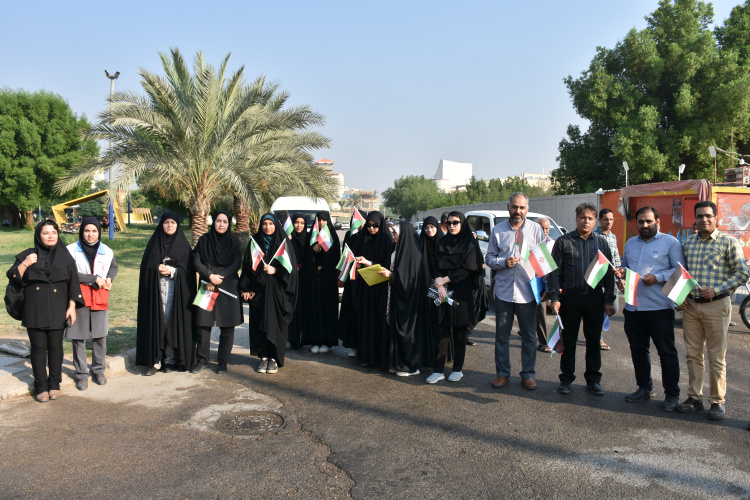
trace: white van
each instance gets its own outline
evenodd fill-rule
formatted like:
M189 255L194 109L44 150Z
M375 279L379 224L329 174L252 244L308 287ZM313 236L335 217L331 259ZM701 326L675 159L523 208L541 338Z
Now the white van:
M316 213L319 211L330 211L330 207L327 201L322 198L313 199L303 196L290 196L288 197L280 197L275 200L271 207L270 211L273 212L282 224L285 220L287 216L287 211L290 217L295 213L300 212L304 214L306 218L307 228L312 227Z

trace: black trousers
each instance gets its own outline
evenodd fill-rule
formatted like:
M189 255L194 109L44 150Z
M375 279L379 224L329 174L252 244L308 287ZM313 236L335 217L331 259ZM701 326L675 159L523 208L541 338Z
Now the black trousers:
M35 394L51 390L59 390L62 379L63 347L63 329L56 330L34 329L29 328L28 333L31 345L30 356L34 380ZM49 376L46 370L49 366Z
M563 293L560 300L561 304L559 314L563 326L562 335L564 349L560 361L561 373L559 377L562 383L572 383L575 379L575 370L576 348L581 321L583 322L583 332L586 343L586 353L585 357L586 369L584 377L588 384L601 382L601 360L600 337L603 325L604 309L604 296L602 291L593 289L584 294L574 293Z
M464 363L466 350L466 342L473 327L452 327L448 321L440 322L438 333L438 351L434 368L434 372L441 373L444 371L446 360L451 342L453 350L453 372L461 371Z
M196 329L196 359L198 363L208 364L210 357L210 349L211 327L199 326ZM220 334L219 344L217 352L217 361L219 365L227 364L232 350L234 339L235 327L220 327Z
M678 355L675 344L674 329L674 319L675 315L672 309L650 311L624 311L625 323L625 332L628 338L638 387L648 390L653 390L653 382L651 376L650 342L653 342L661 361L663 388L667 396L679 396L680 392L679 385L680 372Z

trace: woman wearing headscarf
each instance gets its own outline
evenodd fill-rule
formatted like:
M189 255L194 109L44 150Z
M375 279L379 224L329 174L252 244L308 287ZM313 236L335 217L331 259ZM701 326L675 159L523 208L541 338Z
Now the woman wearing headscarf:
M310 251L309 238L306 223L306 218L303 213L299 212L293 214L291 218L293 228L290 239L297 263L298 275L298 283L297 300L292 319L288 328L288 341L292 349L297 350L302 349L302 337L308 304L310 280L309 278L310 270L307 261L307 255Z
M87 363L85 343L87 339L92 339L92 356L91 375L96 384L103 385L107 382L105 375L106 337L108 330L108 301L112 283L119 269L111 249L101 242L101 225L95 217L87 217L82 221L79 232L79 242L68 245L67 249L74 259L83 297L86 305L78 310L78 316L74 325L67 329L65 336L72 341L76 384L77 389L82 391L88 388L89 371Z
M148 367L145 376L154 375L160 368L165 372L189 370L195 364L195 347L192 322L192 301L196 294L196 281L191 248L179 223L179 218L175 213L165 212L147 245L141 262L139 282L137 324L136 364Z
M243 297L250 305L250 317L249 326L251 354L259 355L261 361L258 371L262 373L276 373L284 364L288 325L291 321L296 303L297 287L297 265L294 252L286 246L286 235L275 216L270 212L262 215L258 232L252 236L257 246L264 254L262 261L257 262L254 269L252 242L248 247L244 258L240 287ZM285 245L283 260L273 258L280 250L282 245ZM284 260L289 267L284 266Z
M443 310L439 325L438 342L438 352L433 373L425 381L432 384L445 379L443 372L451 336L454 350L453 370L448 379L452 382L457 382L463 377L462 370L465 357L466 340L474 324L473 284L478 273L482 268L482 261L476 251L476 242L463 214L453 210L448 215L446 222L448 233L440 239L437 245L434 258L436 277L434 282L441 299L445 299L448 291L453 290L452 298L458 303L452 306L445 302L440 305Z
M420 239L422 254L422 260L424 268L424 278L425 294L436 276L434 257L438 241L443 236L440 223L436 217L430 216L424 219ZM425 295L427 320L425 322L425 331L422 340L422 367L434 367L437 350L436 340L438 336L439 320L443 309L435 305L434 300Z
M482 261L482 268L481 270L474 279L473 288L474 318L474 323L472 327L472 333L477 324L484 320L486 316L486 312L489 306L489 300L487 296L486 289L484 282L484 269L486 268L486 264L482 255L480 247L478 243L476 233L472 233L475 240L475 250L478 256ZM467 345L472 346L477 344L467 336Z
M310 284L306 326L302 334L303 344L310 344L312 353L327 353L331 347L338 345L337 330L338 306L338 276L339 272L336 267L341 255L341 248L338 235L333 225L329 211L320 211L315 214L320 233L326 227L331 235L332 244L327 251L317 242L312 245L307 255Z
M211 312L196 306L194 310L194 320L196 327L196 363L190 372L199 373L209 363L211 330L214 325L220 328L220 335L217 356L217 373L227 372L227 366L234 341L235 327L243 322L242 306L239 295L239 270L242 264L241 245L239 239L231 231L231 217L228 212L221 210L213 214L213 223L210 231L201 237L193 251L193 265L207 290L219 292ZM221 292L221 290L231 293L235 298Z
M353 357L358 356L359 342L359 337L356 318L356 310L354 302L355 289L362 285L367 286L362 279L355 277L355 280L349 279L343 282L343 291L337 326L338 337L342 342L343 346L348 349L348 356ZM346 234L344 238L343 245L353 249L357 239L364 230L364 226L361 229L353 234L351 228ZM350 229L354 220L353 214L350 220Z
M383 282L370 286L359 276L355 279L359 282L355 288L354 303L356 310L357 326L359 337L359 354L361 365L366 366L377 364L384 369L388 369L389 355L386 314L388 287L387 282ZM378 210L368 213L362 234L358 235L352 250L355 256L358 268L368 267L378 264L387 269L390 265L391 255L394 249L394 243L390 233L385 225L385 219Z
M419 238L413 226L407 222L403 221L391 228L396 245L390 270L381 270L381 274L389 278L388 318L390 343L390 367L398 376L405 377L419 374L421 344L425 329L426 313L425 297L427 292Z
M36 226L34 238L34 248L30 248L16 255L15 263L6 274L10 280L23 287L24 299L22 315L22 326L27 328L31 346L31 360L36 400L43 403L60 397L60 385L62 380L63 342L64 329L75 324L77 317L76 308L84 305L75 263L59 236L59 229L54 221L44 220Z

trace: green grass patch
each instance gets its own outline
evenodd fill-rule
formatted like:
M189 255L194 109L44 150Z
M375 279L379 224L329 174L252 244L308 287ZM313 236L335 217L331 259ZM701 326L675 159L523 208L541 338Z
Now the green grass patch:
M114 240L109 240L107 233L103 235L102 241L112 249L119 267L119 272L113 283L109 305L109 331L107 343L108 354L122 353L136 346L136 319L139 271L143 252L157 225L131 225L126 232L117 232ZM2 227L0 231L0 268L2 275L0 282L3 292L8 282L5 272L13 265L16 255L25 249L33 246L33 231ZM3 308L0 318L0 337L26 338L26 332L19 322L11 318ZM63 234L63 241L68 244L78 241L78 234ZM64 342L65 352L71 353L71 342ZM182 225L189 241L191 236L189 229ZM90 351L90 342L86 346Z

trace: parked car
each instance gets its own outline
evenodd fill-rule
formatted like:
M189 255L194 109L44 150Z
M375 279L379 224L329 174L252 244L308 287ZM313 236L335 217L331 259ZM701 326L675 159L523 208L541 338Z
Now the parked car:
M477 234L477 238L484 258L488 249L490 235L494 226L508 220L510 216L508 210L487 210L485 211L470 211L466 213L466 220L469 227ZM528 212L526 218L535 222L542 218L547 218L550 222L550 229L549 238L556 239L564 234L552 218L543 214L532 212ZM491 296L493 285L493 276L490 267L485 268L485 286L488 288L488 292Z
M345 220L340 222L340 229L345 230L349 230L350 228L350 222L349 220Z
M423 226L423 222L421 221L417 221L419 222L414 222L413 225L415 229L418 234L421 233L422 228Z
M275 200L271 207L270 211L273 212L283 225L288 213L290 217L295 213L300 212L306 217L306 224L308 228L312 227L315 218L315 214L319 211L330 211L330 207L326 201L321 198L313 199L302 196L291 196L287 197L280 197Z

